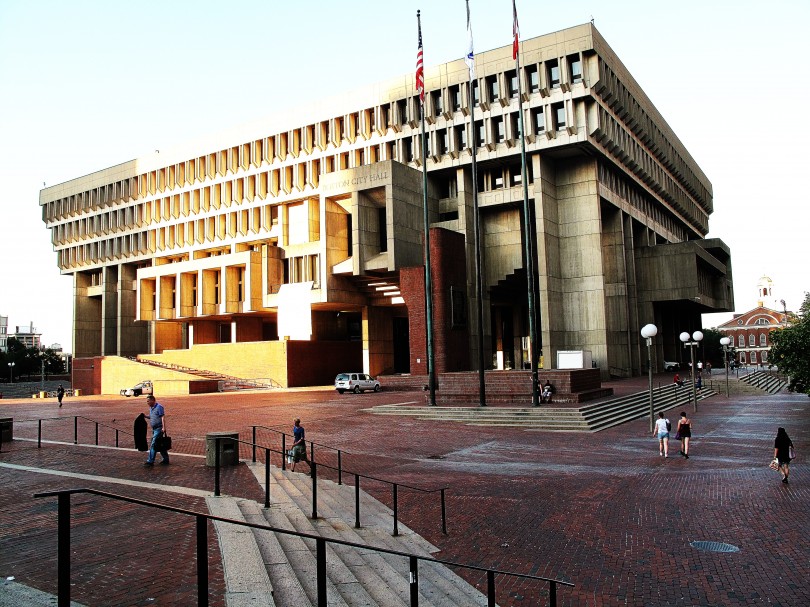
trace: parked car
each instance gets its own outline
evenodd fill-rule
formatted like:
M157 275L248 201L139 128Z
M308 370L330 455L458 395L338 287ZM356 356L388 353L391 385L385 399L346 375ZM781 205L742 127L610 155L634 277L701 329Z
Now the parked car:
M680 369L680 364L677 362L664 361L664 371L676 371Z
M361 373L339 373L335 379L335 388L338 393L342 394L346 391L351 391L357 394L370 389L378 393L381 389L380 382L367 374Z
M120 395L128 397L135 396L148 395L153 394L153 386L151 380L145 380L138 383L133 387L120 390Z

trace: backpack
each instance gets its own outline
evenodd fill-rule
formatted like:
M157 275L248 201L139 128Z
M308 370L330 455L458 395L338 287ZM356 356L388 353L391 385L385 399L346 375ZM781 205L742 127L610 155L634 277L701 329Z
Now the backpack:
M671 423L669 419L666 419L666 427L668 432L671 431Z

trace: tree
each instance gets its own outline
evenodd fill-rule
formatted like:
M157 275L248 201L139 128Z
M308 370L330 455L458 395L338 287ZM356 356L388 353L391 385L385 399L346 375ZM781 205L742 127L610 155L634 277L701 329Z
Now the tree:
M810 293L805 293L805 299L796 318L796 322L789 326L772 331L770 336L772 345L769 361L778 367L781 373L790 377L789 390L810 395Z

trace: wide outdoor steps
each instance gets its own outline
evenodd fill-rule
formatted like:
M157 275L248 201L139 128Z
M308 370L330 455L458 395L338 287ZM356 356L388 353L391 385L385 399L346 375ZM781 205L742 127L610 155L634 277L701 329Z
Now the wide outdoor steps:
M438 549L399 522L399 536L393 537L393 512L361 490L360 509L361 528L355 530L355 490L353 485L341 485L322 479L318 481L318 519L312 519L312 488L310 475L271 468L271 503L267 510L252 500L224 498L229 501L215 502L223 498L208 498L209 505L225 516L260 524L428 557ZM317 604L315 541L264 530L243 529L238 537L239 547L222 551L232 559L223 558L228 586L228 607L247 605L274 605L286 607L310 607ZM410 605L408 558L363 549L327 543L327 585L328 605L342 606L397 607ZM486 597L449 569L436 564L419 561L419 605L441 607L487 605ZM264 490L264 463L249 464ZM233 566L235 552L254 565ZM265 577L255 571L256 553L264 567ZM229 570L235 571L236 578L232 586L229 582ZM219 534L221 527L235 528L221 523L216 526ZM247 576L254 580L250 585L245 583Z
M645 391L580 407L556 407L552 404L526 408L502 407L455 407L384 405L365 410L380 415L400 415L432 420L454 421L471 425L494 426L507 426L532 430L568 432L595 432L649 415L649 392ZM691 402L692 392L685 387L678 387L674 384L654 389L653 400L655 413L687 405ZM717 394L714 390L703 388L697 395L697 399L701 400Z
M761 389L771 394L777 393L788 387L788 383L784 378L777 374L766 371L756 371L738 379L743 382Z

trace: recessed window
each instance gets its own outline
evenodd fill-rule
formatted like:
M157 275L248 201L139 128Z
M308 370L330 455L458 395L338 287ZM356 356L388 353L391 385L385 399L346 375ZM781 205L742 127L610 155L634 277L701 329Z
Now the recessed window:
M456 139L456 149L461 150L468 148L467 141L467 134L465 125L459 125L461 126L456 126L454 130Z
M492 190L501 189L504 187L504 178L502 172L497 172L492 175Z
M762 333L764 334L760 334L759 339L759 343L761 347L765 347L767 344L767 338L766 334Z
M409 138L405 138L402 140L403 148L403 155L405 162L412 162L414 161L412 140Z
M438 115L443 112L442 97L441 90L436 91L432 91L431 96L433 105L434 115Z
M766 351L762 351L760 354L761 361L764 363L767 361L768 357L768 352Z
M463 105L463 98L460 86L457 85L449 88L450 98L453 106L453 110L457 111L461 109Z
M546 62L546 66L547 70L548 80L550 88L560 88L560 70L558 61L556 59Z
M525 68L526 79L529 89L529 93L537 93L539 90L539 72L536 64Z
M746 354L745 352L741 352L740 355L740 363L745 364L746 364Z
M745 339L743 334L740 334L738 337L738 347L744 347L745 345Z
M582 64L579 55L572 55L568 57L568 61L570 74L570 79L572 83L582 82Z
M505 132L505 126L504 121L502 117L492 118L493 135L496 143L500 143L504 141L506 137Z
M749 335L749 346L753 346L752 347L756 345L756 337L754 334L750 334L752 335Z
M486 139L485 134L485 129L483 120L475 121L476 133L476 140L475 142L479 148L480 147L483 146Z
M516 97L518 93L518 80L517 73L514 69L505 73L505 80L507 88L507 94L509 99L512 99Z
M554 109L555 126L557 131L565 130L566 126L566 114L564 104L560 103L559 104L555 104Z
M400 124L406 124L408 120L407 113L407 100L402 99L397 101L397 107L399 116L399 120Z
M753 352L750 352L750 363L755 365L756 363L757 365L757 354L755 351L751 351Z
M520 185L522 182L522 171L520 166L514 166L509 169L510 182L510 186L514 187Z
M478 80L474 80L476 81L473 81L473 101L476 105L480 103L480 88L478 82Z
M486 78L487 93L489 101L494 102L498 100L500 96L499 86L498 81L496 76L490 76Z
M541 135L545 130L545 124L544 107L538 107L531 110L532 132L536 135Z
M447 153L449 143L448 142L448 133L446 129L445 130L437 131L436 135L437 141L437 151L438 155L443 155Z

